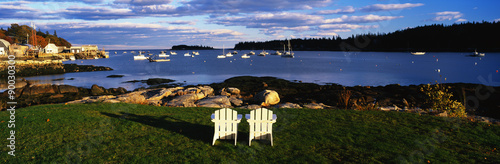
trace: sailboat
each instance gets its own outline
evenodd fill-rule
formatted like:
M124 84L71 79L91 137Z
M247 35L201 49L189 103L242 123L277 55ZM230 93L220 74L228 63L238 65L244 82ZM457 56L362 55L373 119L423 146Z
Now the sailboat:
M222 55L218 55L217 58L226 58L226 56L224 52L224 44L223 47L223 51Z
M294 58L294 54L291 48L291 44L289 39L288 41L288 51L284 51L284 54L280 56L282 57L293 58Z

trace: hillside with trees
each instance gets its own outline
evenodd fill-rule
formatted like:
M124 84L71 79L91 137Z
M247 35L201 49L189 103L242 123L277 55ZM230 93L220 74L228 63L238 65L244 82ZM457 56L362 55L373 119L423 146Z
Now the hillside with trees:
M306 51L310 50L327 51L473 51L476 49L479 51L500 51L500 22L472 22L460 24L446 25L439 24L420 26L413 28L409 28L389 33L382 33L372 34L372 33L356 35L345 39L336 36L332 38L315 38L293 39L291 41L293 50ZM234 49L259 49L282 50L286 40L274 40L263 42L241 42L235 45Z
M0 39L4 39L12 44L29 44L34 45L33 40L33 36L29 36L32 32L33 28L30 27L26 25L11 24L11 28L10 26L7 30L1 29L0 30ZM57 32L54 30L53 34L50 34L47 30L44 34L39 28L37 32L36 30L36 41L37 41L36 45L38 45L42 47L44 47L49 43L53 43L58 46L60 46L71 47L71 43L70 43L66 40L62 38L57 36ZM29 37L29 43L27 42L28 40L28 35Z
M184 45L175 45L170 49L175 50L209 50L213 49L213 47L198 45L200 46L196 45L190 45L192 46Z

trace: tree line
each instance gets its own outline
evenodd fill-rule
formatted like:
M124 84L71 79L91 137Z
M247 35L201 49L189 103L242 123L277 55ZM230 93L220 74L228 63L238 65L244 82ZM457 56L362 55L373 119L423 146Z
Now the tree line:
M214 48L209 46L195 45L190 45L192 46L184 45L175 45L170 49L175 50L209 50Z
M66 40L62 38L57 36L57 33L55 29L52 35L47 30L44 34L39 28L35 33L37 34L35 36L31 36L34 29L33 28L26 25L11 24L11 28L9 26L7 30L1 29L0 30L0 39L3 39L7 41L12 44L26 44L37 45L41 47L45 47L48 43L52 43L58 46L71 47L71 43L70 43ZM36 38L36 43L34 43L34 38Z
M316 38L290 39L293 50L306 51L316 50L319 51L463 51L473 51L476 49L479 51L500 51L500 22L484 22L470 22L450 25L436 24L404 29L389 33L379 33L375 34L371 33L366 34L354 35L345 39L335 36L331 38ZM234 49L248 49L246 50L255 49L283 50L283 46L287 44L286 40L273 40L262 42L240 42L235 45Z

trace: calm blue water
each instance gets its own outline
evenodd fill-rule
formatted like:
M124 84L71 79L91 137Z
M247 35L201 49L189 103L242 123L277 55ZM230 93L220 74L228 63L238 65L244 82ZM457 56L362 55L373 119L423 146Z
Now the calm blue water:
M339 52L317 51L296 51L293 59L270 55L264 57L254 55L247 59L241 59L241 55L250 51L241 51L233 57L222 59L216 59L217 54L222 54L222 50L199 50L200 56L188 57L183 56L186 51L176 51L179 55L170 55L171 62L150 62L146 60L133 60L133 55L128 50L126 54L121 51L116 51L111 50L109 59L67 61L63 63L73 63L85 65L107 66L113 68L113 71L70 73L59 75L30 77L26 80L39 80L43 83L52 83L65 84L89 88L93 83L107 88L114 87L124 87L128 90L147 85L139 83L122 83L131 80L144 80L150 78L165 78L172 79L189 84L206 84L223 81L231 77L244 75L259 76L272 76L292 80L322 84L329 83L335 83L347 86L379 86L391 84L409 85L414 84L425 84L437 81L444 83L453 83L457 82L472 83L500 86L500 59L500 53L486 53L486 57L466 57L467 53L437 53L429 52L422 56L414 56L409 53L391 52ZM122 78L105 78L109 75L126 75ZM64 78L66 80L52 82L52 79ZM149 50L154 54L158 54L160 50L154 51Z

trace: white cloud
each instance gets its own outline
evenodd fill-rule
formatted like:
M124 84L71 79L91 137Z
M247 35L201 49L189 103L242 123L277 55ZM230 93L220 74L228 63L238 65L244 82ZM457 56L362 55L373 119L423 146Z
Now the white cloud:
M375 22L391 20L401 18L403 18L403 16L382 16L370 14L371 15L355 16L350 16L344 15L339 18L327 19L323 22L326 23L364 23Z
M324 25L320 25L319 28L322 29L356 29L360 28L362 29L377 28L380 26L376 25L365 25L349 24L326 24Z
M196 25L197 20L177 20L173 21L159 21L155 23L166 23L170 24L183 25Z
M458 19L454 22L464 22L468 20L466 19L464 19L460 18L462 19Z
M444 21L448 20L448 21L452 20L456 20L457 21L464 16L463 15L461 12L455 11L444 11L442 12L437 12L432 14L436 16L433 18L429 20L432 21Z
M376 4L364 7L361 8L362 11L367 12L387 11L394 10L399 10L403 9L417 7L425 5L421 3L411 4L413 3L405 3L403 4Z
M496 19L495 18L494 22L500 22L500 18Z
M342 9L328 10L323 10L316 12L316 14L323 15L339 14L343 14L354 13L355 11L354 7L350 6L347 6Z

